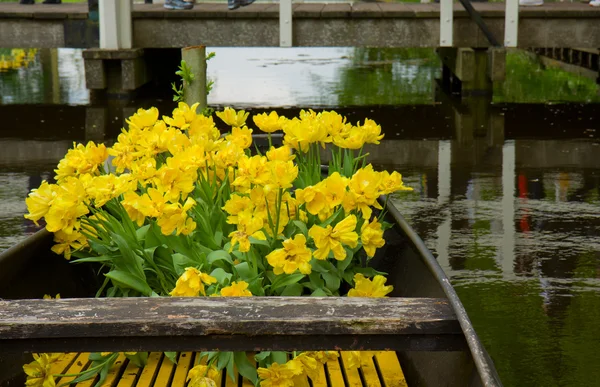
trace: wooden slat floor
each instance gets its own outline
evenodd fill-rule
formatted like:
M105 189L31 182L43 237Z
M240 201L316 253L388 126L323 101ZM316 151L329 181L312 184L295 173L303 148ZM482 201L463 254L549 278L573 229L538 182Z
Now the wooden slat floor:
M344 366L349 361L344 353L338 358L338 362L329 362L319 370L319 378L315 380L307 378L296 384L297 387L408 387L395 352L391 351L377 353L368 364L364 364L360 369L349 369ZM130 362L121 354L110 371L102 387L186 387L186 379L189 369L198 364L203 364L203 359L199 359L199 353L179 353L177 364L174 364L161 353L150 353L147 365L141 369ZM53 367L56 373L69 374L81 372L89 367L88 353L68 353ZM221 378L216 382L219 387L253 387L251 382L238 376L234 381L222 374ZM79 387L93 387L97 379L90 379L75 385ZM56 381L57 386L74 379L73 377L64 377Z

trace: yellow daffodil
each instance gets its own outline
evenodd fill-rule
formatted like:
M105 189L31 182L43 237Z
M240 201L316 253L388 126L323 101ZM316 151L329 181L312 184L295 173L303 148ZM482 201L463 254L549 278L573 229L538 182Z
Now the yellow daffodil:
M295 155L292 153L292 149L286 145L277 148L271 147L269 151L266 152L266 156L269 161L273 161L277 160L286 162L295 159Z
M246 113L243 109L237 112L233 109L229 107L225 107L225 109L221 112L216 112L216 115L226 124L232 127L242 127L245 123L249 113Z
M330 251L333 251L336 260L344 260L346 257L346 252L343 245L353 248L357 246L358 242L358 235L355 231L357 220L355 215L350 215L341 221L333 228L329 224L324 228L315 224L309 231L309 235L314 241L317 248L314 252L315 259L326 260Z
M242 149L246 149L250 147L252 143L252 134L253 130L248 128L244 126L245 127L233 127L230 135L226 136L226 140L234 143Z
M347 190L348 180L346 177L341 176L338 172L334 172L334 173L322 181L324 187L323 191L325 195L326 201L329 207L333 208L341 204L345 196Z
M284 273L287 274L293 274L297 269L303 274L310 274L312 269L310 263L312 255L311 251L306 245L306 237L302 234L296 234L293 239L288 239L283 242L283 248L277 249L268 254L266 258L269 264L274 267L273 272L277 275Z
M230 284L232 285L222 288L220 292L221 296L228 297L237 297L252 296L252 293L247 289L249 285L246 281L239 281L237 282L235 281Z
M272 133L282 129L282 126L286 119L285 117L280 117L274 110L268 114L264 113L252 116L254 122L260 130L266 133Z
M237 216L240 212L253 209L253 202L250 197L233 194L230 198L222 209L226 211L229 215L226 221L231 224L237 224L238 220Z
M336 351L309 351L302 353L313 358L322 364L324 364L328 362L329 361L336 361L339 357L339 353Z
M209 118L201 114L195 117L190 123L188 130L189 137L195 142L201 139L210 139L215 140L219 138L220 134L218 130L215 126L214 120L211 115Z
M361 228L361 232L360 236L361 242L366 253L368 257L374 257L376 249L381 247L385 245L385 241L383 238L383 231L381 225L376 218L371 222L364 222Z
M259 367L257 371L259 376L261 380L260 385L262 387L293 387L294 385L293 379L294 375L294 370L287 366L287 364L281 365L275 362L276 363L272 363L268 368Z
M193 219L188 217L187 212L197 203L191 198L187 198L185 203L182 205L178 202L165 205L160 216L157 220L157 224L161 228L161 232L165 235L169 235L176 231L176 235L182 234L184 235L188 235L196 228L196 224Z
M56 179L59 183L69 176L78 176L84 174L99 174L99 167L105 162L108 157L108 150L104 144L97 145L91 141L86 145L74 143L74 148L70 149L65 156L59 163L56 170Z
M54 242L57 242L51 249L53 252L59 255L63 255L69 261L73 252L78 251L88 246L88 242L86 237L78 231L73 231L72 233L68 234L60 230L54 233Z
M267 238L261 230L263 227L263 219L256 217L249 211L245 211L238 213L237 230L230 233L231 243L230 253L236 245L239 244L239 252L246 252L250 250L250 242L249 238L252 237L260 240L264 240Z
M217 387L215 380L218 380L220 375L220 371L213 366L197 365L189 370L187 378L189 382L187 386L190 387Z
M72 233L74 229L78 228L79 224L79 218L90 211L83 201L86 197L85 189L81 183L77 178L69 178L58 187L57 195L44 218L47 224L46 229L51 232L56 232L60 230L68 234Z
M365 134L365 143L376 144L380 144L380 140L384 137L384 134L381 134L381 127L372 120L366 118L364 124L360 128Z
M360 273L356 273L354 279L355 287L348 292L348 297L384 297L393 290L393 285L385 286L385 282L388 280L384 276L380 275L375 276L372 281Z
M372 206L378 209L382 208L376 200L380 195L380 186L382 177L379 173L374 171L372 165L370 164L364 168L359 169L352 177L348 183L349 191L344 198L343 203L344 211L349 212L355 209L359 209L362 213L363 219L369 219L372 213Z
M29 212L28 214L24 215L25 218L33 221L37 225L39 224L36 222L46 215L51 207L53 201L56 197L59 189L57 185L53 184L49 184L44 180L39 187L31 191L26 199L26 205Z
M51 354L47 354L33 354L34 361L23 366L23 369L27 375L27 379L25 385L29 387L56 387L55 380L52 374L52 364L54 361Z
M396 171L393 171L391 175L388 171L384 171L380 173L382 177L380 186L381 194L389 194L398 191L411 191L414 189L405 186L402 180L402 175Z
M55 297L50 296L52 295L45 294L43 297L43 299L61 299L60 294L61 293L59 293L55 295ZM59 354L57 355L61 355L63 354Z
M291 161L284 162L284 161L275 160L273 161L269 161L268 164L271 174L269 182L265 187L270 187L270 189L275 189L280 188L284 189L291 188L293 182L296 178L298 174L298 166Z
M309 186L304 189L297 189L295 192L296 198L299 204L305 204L306 210L313 215L317 215L321 210L328 205L325 194L321 188L324 188L323 184L319 184L316 186Z
M132 116L126 121L129 125L130 129L135 129L142 130L146 128L152 127L158 119L159 113L158 109L154 107L146 110L141 108Z
M204 284L205 285L213 284L217 282L216 278L201 272L197 268L187 267L185 271L179 278L174 289L169 294L174 297L196 297L200 295L206 296Z

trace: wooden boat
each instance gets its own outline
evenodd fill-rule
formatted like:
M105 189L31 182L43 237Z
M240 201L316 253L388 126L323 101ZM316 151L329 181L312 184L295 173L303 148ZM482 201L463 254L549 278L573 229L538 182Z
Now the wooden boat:
M255 297L243 301L219 298L186 300L185 304L172 298L64 299L52 302L28 299L58 293L65 297L90 297L97 287L91 267L71 264L50 252L51 235L43 230L0 254L0 299L0 333L0 386L23 384L21 365L26 361L23 352L125 351L194 351L211 349L230 350L288 350L331 349L394 350L406 381L395 380L378 369L373 381L364 372L356 383L387 386L502 386L493 363L480 341L455 291L436 260L420 238L396 209L389 204L388 220L396 224L385 236L387 243L372 260L373 267L388 273L388 282L394 285L393 297L380 299ZM180 373L173 368L166 380L170 383L181 379ZM348 375L342 371L344 385L356 385ZM332 386L343 385L328 375L326 381ZM123 379L128 373L123 370L119 374Z

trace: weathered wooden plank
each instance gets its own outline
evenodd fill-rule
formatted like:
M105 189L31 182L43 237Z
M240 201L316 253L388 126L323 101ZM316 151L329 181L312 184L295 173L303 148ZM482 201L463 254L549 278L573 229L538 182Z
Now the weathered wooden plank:
M157 298L121 298L0 301L0 343L18 339L25 340L42 339L142 337L213 336L242 335L300 336L445 334L456 334L461 332L453 312L445 299L417 298L352 298L330 297L319 298L297 297L254 297L250 299L234 298Z

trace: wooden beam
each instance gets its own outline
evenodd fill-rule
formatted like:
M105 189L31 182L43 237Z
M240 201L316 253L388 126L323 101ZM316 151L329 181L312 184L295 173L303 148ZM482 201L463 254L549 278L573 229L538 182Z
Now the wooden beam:
M445 299L419 298L272 297L232 298L118 298L0 301L0 351L74 351L83 348L90 351L161 350L185 351L199 350L324 349L445 349L460 346L464 339L456 317Z

